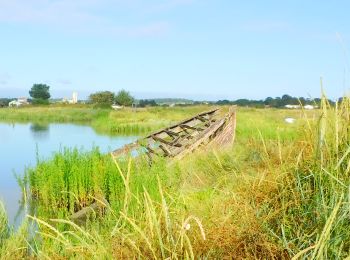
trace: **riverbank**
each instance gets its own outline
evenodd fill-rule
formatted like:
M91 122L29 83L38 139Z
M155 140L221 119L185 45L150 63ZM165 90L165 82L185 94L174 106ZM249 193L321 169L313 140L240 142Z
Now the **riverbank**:
M164 107L138 108L139 109L125 108L116 111L108 109L96 109L88 105L78 105L54 106L49 106L32 107L14 108L4 108L0 109L0 121L7 122L23 122L46 123L73 123L90 125L98 132L113 135L134 135L145 134L162 128L173 123L208 109L208 106L196 106L183 108L179 107L172 108Z
M18 232L5 237L0 255L9 255L20 258L26 255L29 249L35 257L88 258L172 258L177 259L202 257L211 259L234 258L286 259L296 256L308 258L344 258L348 254L350 235L347 228L349 209L348 189L349 185L348 156L348 102L336 110L323 103L322 118L319 111L308 112L267 109L239 109L235 145L224 150L203 150L170 165L162 160L155 162L151 168L142 161L115 161L110 157L95 151L82 154L75 151L65 151L29 170L23 181L28 183L40 204L36 211L28 211L29 219L40 225L40 232L27 243L23 234L27 224ZM67 217L76 209L103 195L110 201L105 215L96 215L82 228L69 221ZM284 121L285 117L292 117L296 119L295 123L289 124ZM189 112L184 109L183 115Z

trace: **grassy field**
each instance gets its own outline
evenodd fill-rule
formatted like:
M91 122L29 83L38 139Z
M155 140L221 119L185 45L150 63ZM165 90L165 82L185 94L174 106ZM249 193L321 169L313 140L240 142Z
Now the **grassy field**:
M340 107L332 108L324 101L321 110L306 112L269 109L238 109L236 141L231 148L198 151L178 162L169 163L163 160L156 161L150 168L144 160L116 161L96 150L83 154L75 150L66 150L47 161L40 161L36 168L28 169L20 185L30 187L31 193L27 200L35 200L28 209L28 219L17 232L9 230L6 223L6 214L0 205L0 243L0 258L20 259L24 257L60 259L123 259L132 258L153 259L224 259L255 259L341 259L349 256L350 246L349 216L350 212L349 178L350 138L350 103L347 99ZM65 111L67 122L77 122L75 115L81 112L95 128L108 122L108 127L102 128L108 131L123 124L133 129L137 125L147 132L207 109L207 107L185 108L155 108L137 112L129 111L107 112L84 108L80 111ZM104 216L96 214L82 228L67 219L71 213L102 196L106 197L110 204ZM294 124L285 124L284 117L293 117L297 119ZM14 114L12 119L0 110L1 119L16 120ZM16 111L18 118L29 112L24 109ZM55 108L47 108L54 118Z

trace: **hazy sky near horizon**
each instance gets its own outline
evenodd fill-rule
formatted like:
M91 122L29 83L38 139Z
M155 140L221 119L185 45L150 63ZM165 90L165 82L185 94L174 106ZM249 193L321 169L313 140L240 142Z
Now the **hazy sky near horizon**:
M0 0L0 97L7 97L28 95L28 91L34 82L50 84L53 97L69 96L75 90L83 97L94 91L105 90L117 91L124 87L138 98L165 97L180 97L213 100L219 99L260 98L280 96L286 93L295 96L306 96L317 97L320 93L320 76L324 77L324 87L330 98L338 97L348 90L350 86L348 49L350 45L350 1L317 1L293 0L281 1L182 0Z

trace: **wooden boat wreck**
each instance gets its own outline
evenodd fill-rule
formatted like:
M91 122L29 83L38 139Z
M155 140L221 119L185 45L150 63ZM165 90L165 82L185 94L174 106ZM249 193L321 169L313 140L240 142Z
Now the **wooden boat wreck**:
M131 154L134 151L138 151L139 154L146 154L152 163L154 156L159 156L178 159L195 150L204 145L208 145L217 146L221 148L225 146L233 143L235 135L236 119L236 114L235 107L230 107L229 112L225 114L218 108L213 109L209 111L200 113L190 118L166 128L153 133L145 137L112 152L114 158ZM95 202L91 205L77 212L69 218L77 224L83 224L89 215L95 212L103 212L109 203L103 198Z
M225 114L218 108L203 112L166 128L155 132L145 137L112 152L114 158L129 154L135 151L146 154L151 162L154 156L168 157L171 158L178 159L204 145L216 145L221 147L230 144L234 141L236 122L236 111L234 106L229 108L229 112Z

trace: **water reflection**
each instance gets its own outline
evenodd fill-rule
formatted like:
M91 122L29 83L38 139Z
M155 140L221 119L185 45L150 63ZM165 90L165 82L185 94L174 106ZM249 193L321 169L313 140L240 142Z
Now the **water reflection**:
M41 123L32 123L30 126L30 128L32 135L35 140L41 140L41 141L49 138L49 134L50 130L49 124Z

